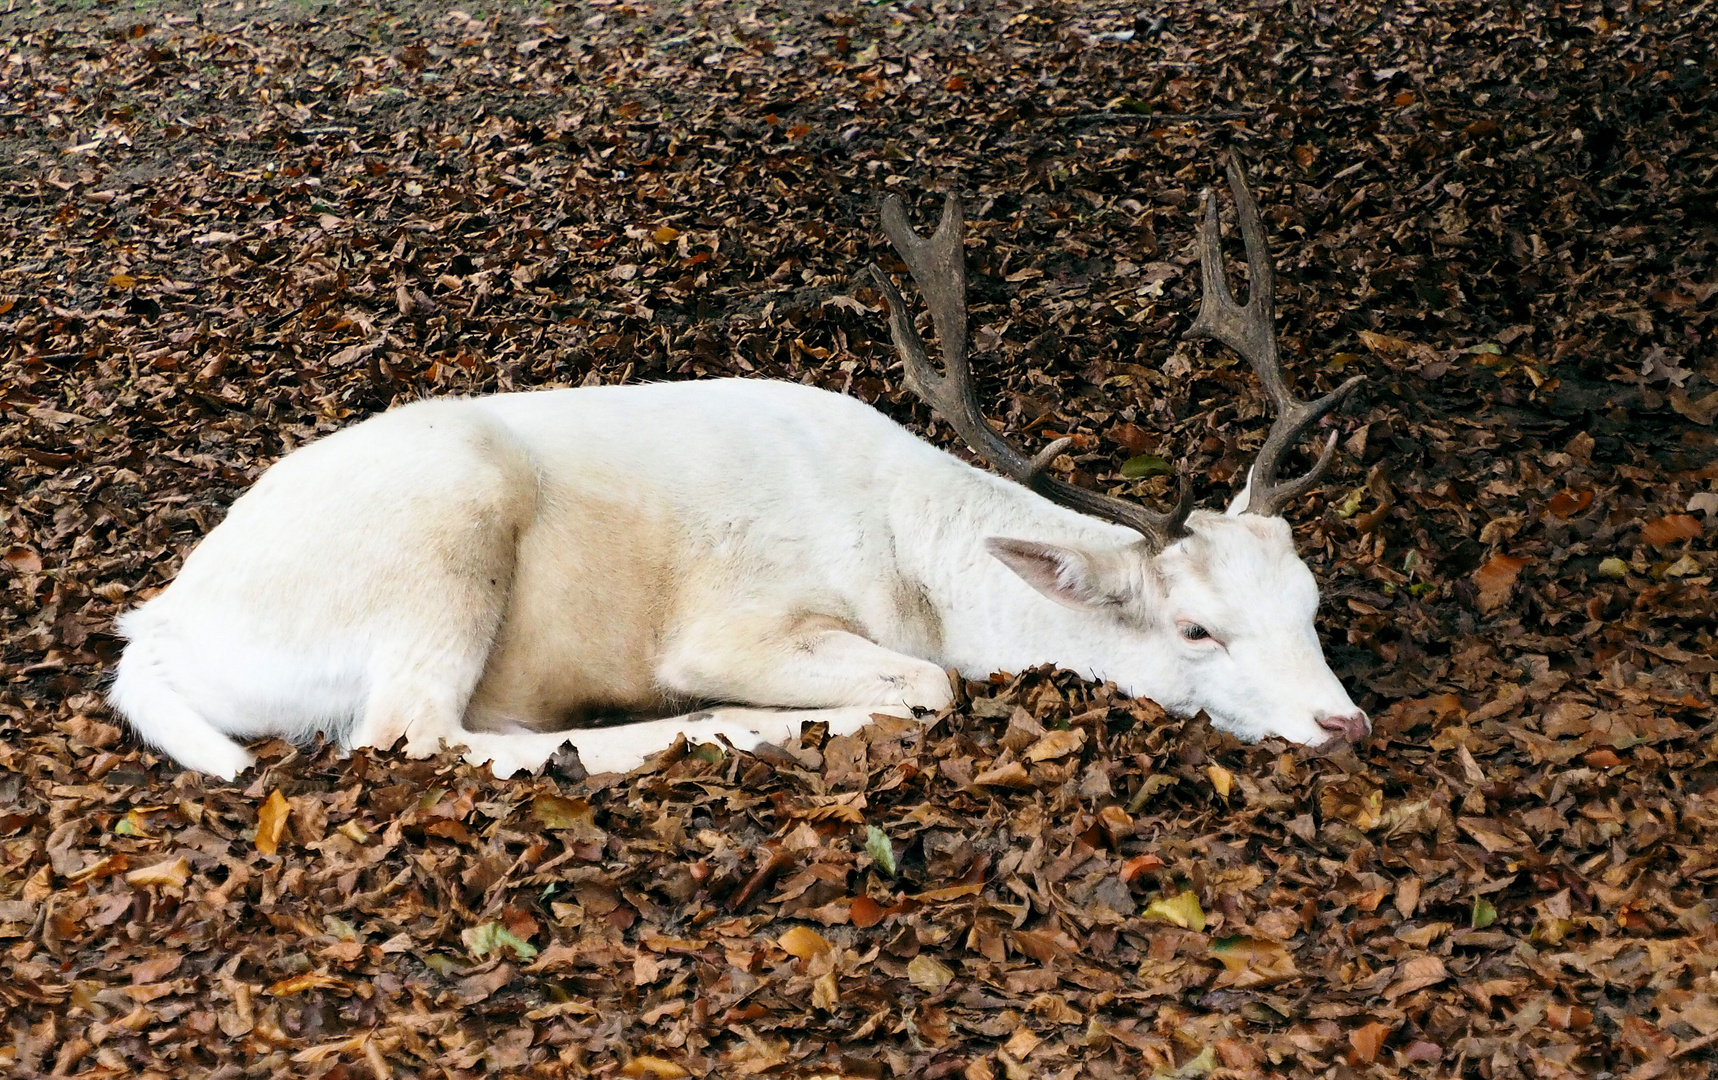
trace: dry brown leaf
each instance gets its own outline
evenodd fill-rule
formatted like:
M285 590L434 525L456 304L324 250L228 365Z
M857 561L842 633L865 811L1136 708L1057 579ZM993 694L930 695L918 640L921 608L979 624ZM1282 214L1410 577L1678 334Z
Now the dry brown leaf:
M1521 570L1527 565L1528 559L1499 553L1495 555L1474 572L1473 578L1478 588L1478 607L1482 613L1490 614L1500 609L1507 601Z
M126 882L134 886L184 886L189 879L191 867L187 858L181 856L129 871L125 876Z
M1686 514L1671 514L1647 523L1642 527L1641 535L1649 543L1658 547L1667 547L1685 540L1697 539L1703 531L1698 519Z

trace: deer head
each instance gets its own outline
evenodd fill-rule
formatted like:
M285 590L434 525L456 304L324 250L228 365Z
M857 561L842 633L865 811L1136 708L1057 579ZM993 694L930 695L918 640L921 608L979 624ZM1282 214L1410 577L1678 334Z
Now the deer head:
M910 228L898 197L884 199L883 228L924 296L939 341L945 374L936 372L899 291L875 265L869 271L888 302L891 336L904 365L906 386L940 415L992 467L1054 502L1130 529L1139 539L1106 546L1077 547L1026 537L992 537L984 542L990 553L1046 598L1083 613L1081 651L1093 673L1181 715L1205 710L1216 727L1251 741L1272 735L1323 748L1364 738L1370 726L1325 662L1313 624L1319 596L1313 575L1294 550L1291 529L1279 513L1286 502L1318 481L1332 461L1337 436L1333 431L1310 472L1283 483L1277 477L1282 458L1306 431L1341 404L1363 377L1356 376L1314 402L1301 401L1289 390L1277 351L1271 265L1259 212L1234 161L1227 170L1248 258L1248 303L1237 305L1224 279L1216 196L1207 189L1201 235L1202 309L1187 337L1216 338L1252 365L1278 413L1244 488L1223 514L1192 510L1192 483L1183 471L1176 505L1167 513L1073 485L1049 474L1049 465L1072 441L1061 438L1029 458L993 428L980 409L968 364L962 210L958 196L948 195L937 231L927 241Z

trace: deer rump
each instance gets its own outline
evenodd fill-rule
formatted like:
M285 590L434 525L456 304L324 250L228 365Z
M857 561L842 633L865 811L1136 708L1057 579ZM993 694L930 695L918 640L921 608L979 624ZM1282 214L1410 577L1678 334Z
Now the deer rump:
M1318 591L1276 509L1328 465L1330 448L1307 478L1275 485L1276 458L1354 384L1309 405L1289 396L1273 351L1248 338L1270 296L1256 209L1232 166L1255 289L1246 309L1234 305L1221 281L1213 201L1208 200L1204 328L1252 360L1281 412L1249 485L1227 515L1191 510L1188 486L1168 514L1077 488L1046 475L1059 443L1029 461L982 420L967 368L959 206L953 199L930 242L910 232L898 204L885 206L885 225L928 299L949 374L935 374L895 288L879 273L908 383L1011 480L966 465L856 400L798 384L743 380L569 389L411 403L288 454L238 500L165 591L119 621L127 644L109 698L140 736L187 768L232 779L253 760L238 738L328 736L344 748L394 746L421 756L455 744L502 775L536 768L570 742L589 771L632 768L679 736L749 749L793 736L807 719L852 733L880 712L903 716L951 702L947 668L970 677L1054 662L1186 714L1205 708L1217 725L1250 739L1272 734L1315 746L1363 737L1367 723L1325 663L1312 624ZM593 727L609 717L653 719Z

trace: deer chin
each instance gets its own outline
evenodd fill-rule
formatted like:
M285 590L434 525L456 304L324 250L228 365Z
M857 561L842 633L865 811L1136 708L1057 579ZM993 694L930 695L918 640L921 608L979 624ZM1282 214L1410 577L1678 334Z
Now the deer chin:
M1252 744L1272 737L1281 738L1291 743L1322 749L1333 742L1332 732L1321 726L1310 714L1303 719L1274 718L1267 720L1231 718L1206 712L1213 728Z

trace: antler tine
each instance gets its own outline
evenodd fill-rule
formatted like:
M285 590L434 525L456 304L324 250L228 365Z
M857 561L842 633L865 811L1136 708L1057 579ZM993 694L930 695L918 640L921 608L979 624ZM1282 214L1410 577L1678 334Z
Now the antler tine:
M1275 478L1283 456L1311 426L1340 405L1365 376L1353 376L1335 390L1310 403L1300 399L1290 390L1278 353L1274 320L1274 272L1260 213L1233 154L1225 170L1234 199L1248 262L1248 304L1237 305L1228 287L1221 254L1217 199L1211 189L1204 190L1205 213L1200 232L1202 279L1201 312L1184 337L1195 339L1215 339L1227 345L1250 364L1279 413L1250 473L1247 512L1265 515L1276 515L1287 502L1320 480L1334 458L1334 433L1311 471L1296 479L1278 485Z
M1049 463L1071 443L1071 439L1058 439L1030 460L991 427L980 406L968 364L963 215L959 198L951 192L946 199L939 227L927 241L909 225L900 198L890 195L882 202L882 227L925 298L940 341L946 374L937 374L901 294L887 276L874 264L866 268L887 301L891 337L904 365L906 386L946 420L986 462L1016 481L1061 504L1135 530L1159 550L1187 534L1185 521L1192 508L1192 484L1185 474L1181 477L1178 503L1172 512L1160 515L1134 503L1077 487L1047 475Z

